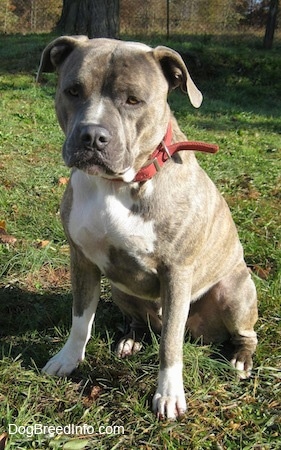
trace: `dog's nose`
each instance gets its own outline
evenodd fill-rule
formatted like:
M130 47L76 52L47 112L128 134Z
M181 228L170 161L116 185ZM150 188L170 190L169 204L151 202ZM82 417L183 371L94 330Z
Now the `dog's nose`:
M80 136L81 141L85 148L89 149L93 149L101 151L107 146L110 141L112 136L107 129L101 126L92 124L91 125L87 125L83 127L81 131Z

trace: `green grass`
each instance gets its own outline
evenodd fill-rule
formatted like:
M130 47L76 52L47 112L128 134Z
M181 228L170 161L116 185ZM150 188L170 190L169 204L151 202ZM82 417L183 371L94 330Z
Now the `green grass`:
M175 93L169 100L181 126L189 138L218 143L221 151L216 155L199 155L201 163L222 191L230 206L244 246L246 261L251 268L258 289L260 318L257 325L259 343L254 360L255 368L251 380L238 382L234 373L222 359L217 357L220 347L193 345L188 339L184 348L184 378L188 407L187 415L177 422L157 422L151 411L151 402L155 387L158 364L158 340L154 339L140 354L128 360L118 360L111 349L124 326L123 318L111 301L107 282L103 279L102 296L92 337L87 349L87 360L67 379L55 379L41 375L40 368L65 342L71 321L71 296L68 271L69 253L58 215L59 205L64 189L60 179L69 175L59 154L63 137L56 120L53 105L55 76L48 76L46 84L38 88L34 81L41 50L51 36L1 36L1 89L0 176L0 222L5 221L6 232L18 240L13 244L0 244L0 332L2 355L0 366L0 449L2 433L8 432L10 424L27 427L37 424L46 426L87 425L95 427L92 435L10 434L5 449L69 449L82 448L119 449L264 450L281 448L281 335L280 298L281 226L280 222L281 166L280 42L272 52L264 52L255 41L223 39L206 36L181 42L168 42L190 60L190 71L206 98L200 110L194 110L182 93ZM112 433L102 434L107 425Z

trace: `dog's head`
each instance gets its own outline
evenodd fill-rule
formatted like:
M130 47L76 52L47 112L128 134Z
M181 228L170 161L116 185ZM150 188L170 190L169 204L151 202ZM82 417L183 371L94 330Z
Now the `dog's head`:
M202 101L202 95L194 84L182 59L178 53L166 47L160 46L153 49L143 44L107 39L89 39L84 36L65 36L55 40L48 45L43 52L37 78L39 79L41 72L50 72L57 70L59 77L56 98L56 110L59 122L66 136L63 148L63 158L68 167L76 167L92 174L110 178L120 178L127 182L132 181L138 171L164 137L170 117L170 110L166 100L169 91L179 86L188 95L193 106L199 107Z

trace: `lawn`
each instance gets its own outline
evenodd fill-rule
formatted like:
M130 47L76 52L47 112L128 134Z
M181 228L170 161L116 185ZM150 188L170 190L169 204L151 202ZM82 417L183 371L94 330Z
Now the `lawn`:
M262 50L258 41L226 37L198 36L175 42L160 42L178 49L189 64L191 74L204 95L204 102L200 110L194 110L182 93L173 93L170 103L182 128L190 139L217 143L221 147L218 155L199 155L200 161L228 201L244 247L247 264L251 268L258 292L260 317L256 327L259 340L252 377L246 381L238 381L234 372L220 355L221 347L195 345L187 338L184 348L184 379L188 408L186 416L176 422L157 422L151 411L151 402L155 388L158 365L158 337L152 336L152 344L131 359L119 360L114 354L114 344L125 326L123 316L112 303L107 281L103 280L102 293L92 337L88 345L86 361L68 378L55 379L42 375L40 370L46 362L65 342L71 322L71 294L69 276L69 250L60 224L59 205L69 174L61 159L62 134L57 123L54 110L55 75L47 75L41 87L34 83L41 50L53 38L49 35L31 36L1 36L0 49L1 67L0 198L0 332L2 359L0 363L0 449L112 449L268 450L281 448L281 319L280 315L281 269L281 231L280 210L281 188L281 74L280 42L270 53Z

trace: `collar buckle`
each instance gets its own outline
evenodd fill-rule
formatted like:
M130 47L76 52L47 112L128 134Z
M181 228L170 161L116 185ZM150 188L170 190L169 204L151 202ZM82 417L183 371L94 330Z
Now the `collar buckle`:
M163 148L163 149L165 152L169 160L170 159L172 158L172 155L171 155L169 150L164 140L162 140L161 144Z
M157 172L159 172L161 169L161 167L159 163L157 158L155 157L152 161L152 163L154 166Z
M160 165L159 160L156 155L152 160L149 160L149 164L153 164L157 172L159 172L161 169L162 165ZM162 146L161 150L163 150L165 156L166 153L167 159L169 159L173 158L164 140L162 140L161 145ZM163 162L164 160L164 155L163 157Z

